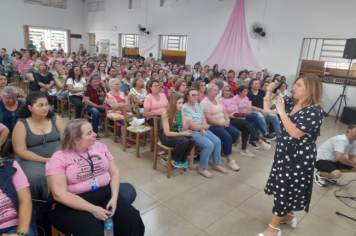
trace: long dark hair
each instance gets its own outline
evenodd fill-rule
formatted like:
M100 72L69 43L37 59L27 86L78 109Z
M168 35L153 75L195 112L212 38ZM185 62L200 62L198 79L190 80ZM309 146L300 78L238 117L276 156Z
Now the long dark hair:
M80 68L77 66L72 66L72 67L69 71L68 80L69 78L73 79L73 83L74 82L76 77L74 73L74 69L77 67ZM78 81L80 81L81 77L80 79L80 75L78 75Z
M43 93L38 91L35 91L30 93L29 94L26 98L25 104L22 105L19 109L17 113L18 117L21 118L26 118L31 117L32 113L29 109L28 107L29 105L32 106L35 104L38 99L42 98L46 98L47 102L48 100L47 96ZM47 116L45 116L49 119L51 119L55 114L51 111L49 109Z
M259 80L255 78L251 80L250 81L250 82L248 86L248 90L251 91L252 86L253 82L258 81L259 81Z

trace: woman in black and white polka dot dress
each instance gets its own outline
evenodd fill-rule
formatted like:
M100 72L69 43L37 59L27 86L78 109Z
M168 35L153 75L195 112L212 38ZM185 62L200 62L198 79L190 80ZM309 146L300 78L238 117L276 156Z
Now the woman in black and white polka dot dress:
M316 159L317 150L315 142L320 132L320 128L323 119L322 114L322 109L319 104L321 104L322 90L321 79L314 75L306 74L295 79L293 86L293 101L284 103L282 98L276 101L276 109L272 111L268 109L272 104L269 99L276 85L272 82L269 86L264 101L264 109L268 112L273 112L280 115L281 121L281 134L277 141L276 149L273 163L269 178L264 192L269 195L274 195L273 217L269 227L262 233L258 236L271 236L282 235L279 227L279 223L291 222L293 228L297 226L297 219L292 211L299 211L304 210L308 213L312 192L314 168L314 163Z

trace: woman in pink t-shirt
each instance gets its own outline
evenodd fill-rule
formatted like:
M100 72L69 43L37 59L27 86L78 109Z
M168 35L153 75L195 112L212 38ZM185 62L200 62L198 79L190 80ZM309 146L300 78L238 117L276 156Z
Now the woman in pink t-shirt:
M242 137L242 147L240 153L247 156L254 156L254 154L247 149L247 144L249 136L251 141L256 140L252 142L259 148L264 149L269 149L271 146L263 142L258 136L257 132L248 120L244 117L237 117L233 114L239 113L239 109L233 97L233 88L229 85L227 85L222 88L223 94L220 100L225 110L228 114L230 119L230 124L242 132L241 139ZM242 88L246 87L242 85L237 88L238 93ZM259 121L258 117L255 114L255 120Z
M32 206L31 195L27 178L20 166L16 161L9 159L5 160L0 157L0 231L0 235L22 235L35 236L34 232L36 228L34 223L31 219L32 213Z
M158 81L158 80L153 79L155 80L150 80L149 84L148 85L148 94L145 99L144 104L144 116L147 120L147 124L151 125L149 126L154 126L153 119L154 117L162 115L164 110L167 108L168 102L167 98L166 98L165 94L161 93L160 92L160 87L161 87Z
M73 120L68 122L64 128L61 138L61 147L51 158L47 163L46 168L46 174L48 185L51 190L47 204L49 212L49 218L52 225L64 234L70 234L78 236L97 235L103 235L103 222L110 217L113 217L114 227L114 235L122 235L139 236L144 235L144 225L140 216L139 212L127 202L119 192L120 181L118 168L113 157L105 145L100 143L96 143L96 134L93 130L91 124L84 120Z

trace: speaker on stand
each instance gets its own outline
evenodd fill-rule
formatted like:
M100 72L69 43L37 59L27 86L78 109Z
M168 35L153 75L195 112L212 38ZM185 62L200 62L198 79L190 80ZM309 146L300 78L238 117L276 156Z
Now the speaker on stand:
M348 59L350 60L349 67L347 73L347 74L343 87L343 91L327 113L329 116L329 114L331 111L336 105L339 101L339 105L338 110L336 116L335 123L336 123L338 119L341 116L339 116L342 103L344 100L345 107L347 107L345 89L346 91L346 87L349 76L350 68L351 70L352 60L355 59L356 59L356 38L350 38L352 39L347 39L345 46L344 52L343 54L343 58Z

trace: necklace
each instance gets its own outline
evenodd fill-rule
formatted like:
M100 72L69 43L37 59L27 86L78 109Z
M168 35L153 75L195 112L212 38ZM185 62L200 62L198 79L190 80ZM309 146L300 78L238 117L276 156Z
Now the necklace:
M158 95L159 96L155 95L152 94L152 95L158 102L160 99L159 93Z

